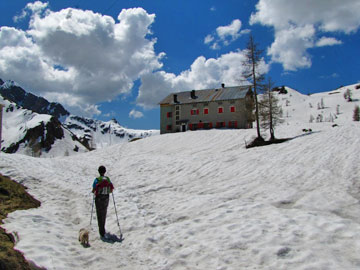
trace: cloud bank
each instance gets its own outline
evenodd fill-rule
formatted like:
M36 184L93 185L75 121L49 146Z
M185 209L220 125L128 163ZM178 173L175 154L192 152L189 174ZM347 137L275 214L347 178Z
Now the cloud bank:
M267 53L271 56L273 62L277 62L282 64L285 70L296 70L300 68L307 68L311 66L311 56L308 52L308 48L339 45L343 42L333 37L324 37L323 34L332 34L341 33L349 35L355 33L360 27L360 1L356 0L319 0L315 1L309 0L298 1L278 0L260 0L256 6L256 13L251 14L250 23L253 24L258 23L269 27L273 27L275 31L274 41L268 49Z
M0 28L0 74L3 79L12 79L36 93L53 101L57 101L62 103L73 112L85 115L99 114L100 112L96 104L100 102L112 100L120 94L129 94L133 86L133 82L143 75L156 70L162 67L161 59L165 54L156 54L154 50L155 39L150 39L151 31L150 27L155 19L155 14L149 14L142 8L125 9L120 12L117 22L111 17L88 11L70 8L54 12L48 9L46 4L36 2L27 5L23 12L17 19L30 15L29 28L25 31L5 26Z

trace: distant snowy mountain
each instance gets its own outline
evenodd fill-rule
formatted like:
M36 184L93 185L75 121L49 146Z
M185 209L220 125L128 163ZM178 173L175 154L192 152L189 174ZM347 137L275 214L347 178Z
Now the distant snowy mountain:
M66 117L71 114L63 108L62 104L57 103L51 103L42 97L38 97L32 94L27 92L13 81L7 81L5 82L0 79L0 95L8 100L13 102L25 109L27 109L40 114L48 114L60 119Z
M97 149L119 143L127 142L137 139L159 134L159 130L137 130L127 129L121 126L115 119L107 122L92 119L73 115L66 111L62 105L58 103L50 103L46 99L39 97L27 92L13 81L4 81L0 79L0 103L4 104L2 143L2 151L9 153L20 153L33 156L49 157L71 155L80 152L85 152L93 149Z
M0 101L5 107L3 108L2 147L1 151L8 153L18 153L38 157L44 157L67 156L77 153L87 152L88 150L70 131L64 128L56 117L45 114L39 114L23 108L15 103L5 100L0 95Z
M99 149L108 146L116 144L130 141L134 139L143 138L148 137L154 135L159 135L159 130L138 130L128 129L123 127L114 119L106 122L78 116L70 115L65 119L64 124L65 127L77 136L84 145L91 149Z

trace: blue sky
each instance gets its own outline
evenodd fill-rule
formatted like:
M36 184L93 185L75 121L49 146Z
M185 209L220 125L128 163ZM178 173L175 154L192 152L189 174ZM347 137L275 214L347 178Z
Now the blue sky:
M331 90L340 86L359 82L358 61L360 57L360 12L360 2L356 0L321 0L315 1L263 0L189 1L185 0L159 1L89 0L11 1L0 0L0 8L3 12L0 18L0 77L4 80L14 80L26 89L49 100L61 102L70 112L104 120L116 118L122 126L138 129L159 129L159 107L157 103L171 92L217 87L223 83L229 86L241 84L241 64L250 32L260 48L264 50L261 70L273 79L276 85L287 85L305 94Z

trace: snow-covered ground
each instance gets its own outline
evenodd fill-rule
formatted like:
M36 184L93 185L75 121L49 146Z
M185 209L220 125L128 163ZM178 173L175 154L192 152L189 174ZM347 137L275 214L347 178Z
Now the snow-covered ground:
M188 269L195 270L206 269L227 270L252 269L360 269L360 164L358 160L360 149L360 122L352 122L352 112L355 104L359 104L360 90L356 90L355 85L350 87L353 91L353 102L349 103L342 96L346 88L338 90L339 94L324 93L310 96L304 96L290 89L288 94L278 96L284 103L285 123L276 129L275 134L277 138L286 137L293 138L285 143L250 149L245 149L244 144L257 134L255 130L220 130L198 131L149 137L135 142L116 145L91 152L68 157L40 159L22 155L0 153L0 172L21 182L29 188L29 192L42 202L41 208L15 212L9 215L3 226L10 232L16 233L18 241L15 247L23 252L26 258L48 269L152 269L161 270ZM91 248L83 248L77 240L79 228L89 227L92 202L91 186L99 165L105 165L116 188L114 195L122 231L125 238L124 242L107 243L99 238L95 216L92 223L90 238ZM119 234L113 202L110 200L106 230L112 234ZM331 113L335 115L334 122L316 123L317 114L327 116ZM325 107L318 110L317 104L322 98ZM309 124L309 118L312 113L315 118L314 122ZM311 133L303 133L303 128L312 129ZM334 109L340 104L339 114Z

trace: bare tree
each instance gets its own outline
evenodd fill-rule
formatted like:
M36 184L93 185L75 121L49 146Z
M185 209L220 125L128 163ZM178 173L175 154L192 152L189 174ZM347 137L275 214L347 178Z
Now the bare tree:
M259 102L259 115L261 123L261 127L265 129L269 129L270 133L270 140L275 140L274 129L278 124L284 121L282 117L283 115L282 109L279 103L278 99L271 90L273 87L273 83L270 78L265 86L265 92L262 98Z
M350 89L347 89L345 93L344 94L344 98L349 102L353 101L352 100L352 93Z
M262 55L263 51L258 49L257 44L254 43L253 35L250 35L246 50L245 59L242 63L245 68L245 70L242 75L243 75L245 79L251 83L254 92L255 106L255 118L256 120L258 140L263 140L262 136L261 138L259 119L259 108L257 96L259 88L261 88L261 83L264 79L264 75L259 72L259 66L262 60Z

